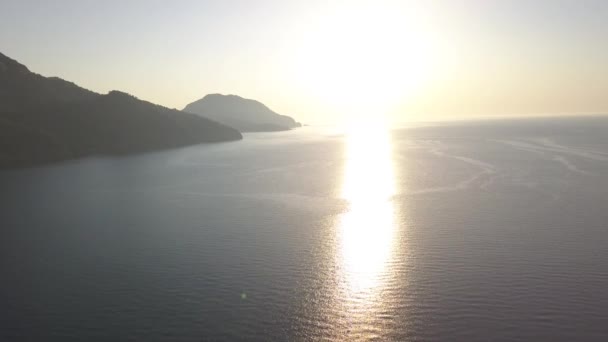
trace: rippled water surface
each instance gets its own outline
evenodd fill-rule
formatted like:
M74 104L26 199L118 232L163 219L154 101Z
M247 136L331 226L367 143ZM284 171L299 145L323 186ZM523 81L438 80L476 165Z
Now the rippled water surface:
M374 127L345 131L309 127L290 132L248 134L242 142L198 146L125 158L94 158L34 169L0 172L0 273L0 341L60 341L345 340L494 341L608 341L608 122L606 118L521 120L431 125L390 130Z

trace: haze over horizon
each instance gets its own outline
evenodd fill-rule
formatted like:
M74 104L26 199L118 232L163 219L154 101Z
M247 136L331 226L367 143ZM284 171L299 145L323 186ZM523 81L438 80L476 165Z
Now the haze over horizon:
M0 15L0 38L2 52L28 66L32 71L47 76L57 76L102 93L115 89L128 92L144 100L179 109L208 93L228 93L259 100L278 112L308 123L337 122L385 114L389 121L400 121L536 115L552 115L608 112L608 46L604 43L607 30L608 1L466 1L457 3L449 1L316 1L181 1L173 5L160 1L62 1L57 3L36 1L4 1Z
M587 342L608 341L608 36L608 0L57 0L0 0L0 275L0 342L165 341L516 341Z

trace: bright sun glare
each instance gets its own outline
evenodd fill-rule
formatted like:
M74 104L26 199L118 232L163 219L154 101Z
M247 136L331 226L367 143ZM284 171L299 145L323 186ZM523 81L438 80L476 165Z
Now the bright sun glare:
M399 2L361 2L354 1L341 3L319 17L317 22L307 30L299 50L295 68L297 78L308 93L319 99L335 113L353 119L369 121L370 118L384 115L400 102L414 95L430 73L432 64L432 41L428 30L424 29L418 9Z
M341 256L343 272L349 291L354 296L370 296L378 285L386 264L391 254L395 231L392 197L395 193L395 189L390 140L386 127L379 126L353 127L348 134L346 161L342 189L342 197L349 202L349 211L341 217L340 226Z

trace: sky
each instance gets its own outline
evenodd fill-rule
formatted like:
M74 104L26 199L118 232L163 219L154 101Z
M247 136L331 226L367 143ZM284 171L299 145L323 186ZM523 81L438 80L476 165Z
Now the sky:
M58 76L100 93L115 89L127 92L148 101L179 109L209 93L235 94L261 101L274 110L310 124L376 119L398 122L487 117L608 113L608 0L514 0L374 1L266 0L112 1L62 0L54 1L0 0L0 51L45 76Z

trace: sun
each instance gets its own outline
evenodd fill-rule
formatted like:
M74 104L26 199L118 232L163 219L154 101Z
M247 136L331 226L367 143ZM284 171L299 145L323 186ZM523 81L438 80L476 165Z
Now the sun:
M414 95L420 88L432 71L433 55L432 38L417 9L399 2L353 2L340 2L322 13L304 34L298 49L294 69L298 81L306 91L335 113L351 119L356 118L368 121L371 116L384 115L398 103Z

